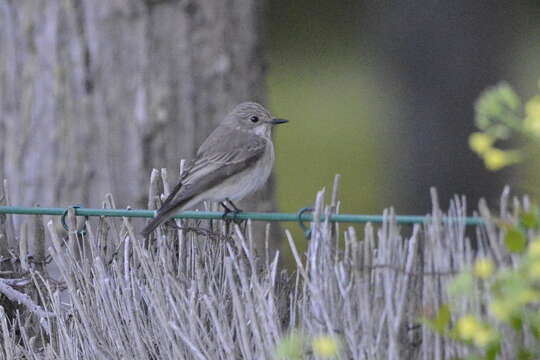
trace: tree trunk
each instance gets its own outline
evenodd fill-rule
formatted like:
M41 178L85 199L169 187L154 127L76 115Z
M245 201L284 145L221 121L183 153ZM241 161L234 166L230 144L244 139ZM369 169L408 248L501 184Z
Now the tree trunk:
M180 158L190 158L207 135L235 104L245 100L264 101L264 60L262 52L262 2L258 0L141 1L103 0L32 0L20 1L0 0L0 177L8 177L12 203L18 205L63 206L82 203L86 206L100 206L105 193L114 194L118 207L144 205L151 168L166 167L177 172ZM256 196L258 209L274 209L270 186ZM254 209L252 202L246 208Z

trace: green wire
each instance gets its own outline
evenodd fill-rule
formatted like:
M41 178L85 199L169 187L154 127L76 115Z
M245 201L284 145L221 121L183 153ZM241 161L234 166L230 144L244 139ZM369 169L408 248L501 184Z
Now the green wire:
M225 216L225 219L230 219L277 222L293 222L304 221L308 222L313 221L313 215L310 213L304 213L300 215L293 213L270 213L248 212L242 212L237 214L230 213ZM151 218L155 216L155 211L151 210L135 209L109 209L75 208L76 215L81 216L131 217L134 218ZM41 215L55 215L60 216L65 214L68 208L53 208L31 207L5 206L0 206L0 214ZM329 216L329 221L343 223L365 223L370 222L377 223L381 223L387 218L379 215L343 214L334 214ZM195 211L185 211L173 216L178 219L223 219L223 212ZM398 216L394 219L400 224L407 224L426 223L432 218L428 216L412 215ZM463 221L467 225L479 225L484 224L483 218L477 217L470 217L460 218L444 217L442 221L449 222L454 222ZM325 220L323 215L320 220Z

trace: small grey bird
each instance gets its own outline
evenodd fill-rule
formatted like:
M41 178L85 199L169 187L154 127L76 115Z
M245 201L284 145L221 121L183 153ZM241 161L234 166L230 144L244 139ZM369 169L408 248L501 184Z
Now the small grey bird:
M271 173L274 161L274 148L271 137L271 132L274 125L289 122L283 119L273 118L269 111L259 104L252 102L245 102L236 106L202 144L198 150L195 159L190 162L182 177L156 214L155 218L143 229L142 235L146 237L150 233L181 210L190 208L205 200L219 201L226 211L231 211L225 203L226 200L235 211L239 211L231 200L239 200L263 186Z

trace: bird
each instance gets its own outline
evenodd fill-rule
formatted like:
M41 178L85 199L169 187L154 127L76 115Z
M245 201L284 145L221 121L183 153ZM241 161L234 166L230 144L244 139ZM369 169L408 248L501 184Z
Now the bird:
M219 202L225 208L225 213L242 211L235 206L232 200L239 200L259 189L265 184L272 170L275 156L271 134L273 126L289 122L287 120L273 117L265 107L255 102L243 102L234 107L200 146L194 159L189 162L179 181L157 211L154 218L146 225L141 234L146 237L162 224L171 218L179 211L191 208L206 200Z

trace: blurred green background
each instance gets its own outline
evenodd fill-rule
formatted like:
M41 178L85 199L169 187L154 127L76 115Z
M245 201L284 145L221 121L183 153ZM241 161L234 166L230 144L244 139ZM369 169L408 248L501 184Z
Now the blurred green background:
M359 213L380 213L384 208L395 206L399 213L427 213L430 207L429 186L437 186L443 209L454 194L465 194L472 209L483 196L495 207L504 184L509 183L517 193L535 193L537 167L534 161L494 174L485 170L481 160L470 151L467 144L468 135L474 130L474 101L483 89L502 80L509 81L523 97L533 94L540 74L540 3L536 1L521 2L465 1L442 2L432 1L403 2L351 1L269 1L267 20L269 76L268 80L268 102L275 115L291 119L290 123L276 132L277 152L277 191L280 210L290 212L313 203L316 192L324 186L329 188L336 173L342 174L342 212Z
M385 191L391 184L385 177L384 165L389 153L391 144L382 142L381 138L390 125L388 119L373 119L374 114L383 114L385 106L395 106L383 98L385 84L377 81L377 74L362 65L359 59L360 52L357 40L359 7L352 3L321 2L312 7L306 2L291 2L275 1L270 3L268 26L269 39L269 60L268 93L270 106L275 113L292 121L287 126L278 130L275 137L278 156L276 168L278 199L281 211L294 212L313 203L316 192L325 186L330 191L335 174L341 174L341 198L353 200L343 203L342 212L365 212L378 213L392 200Z

